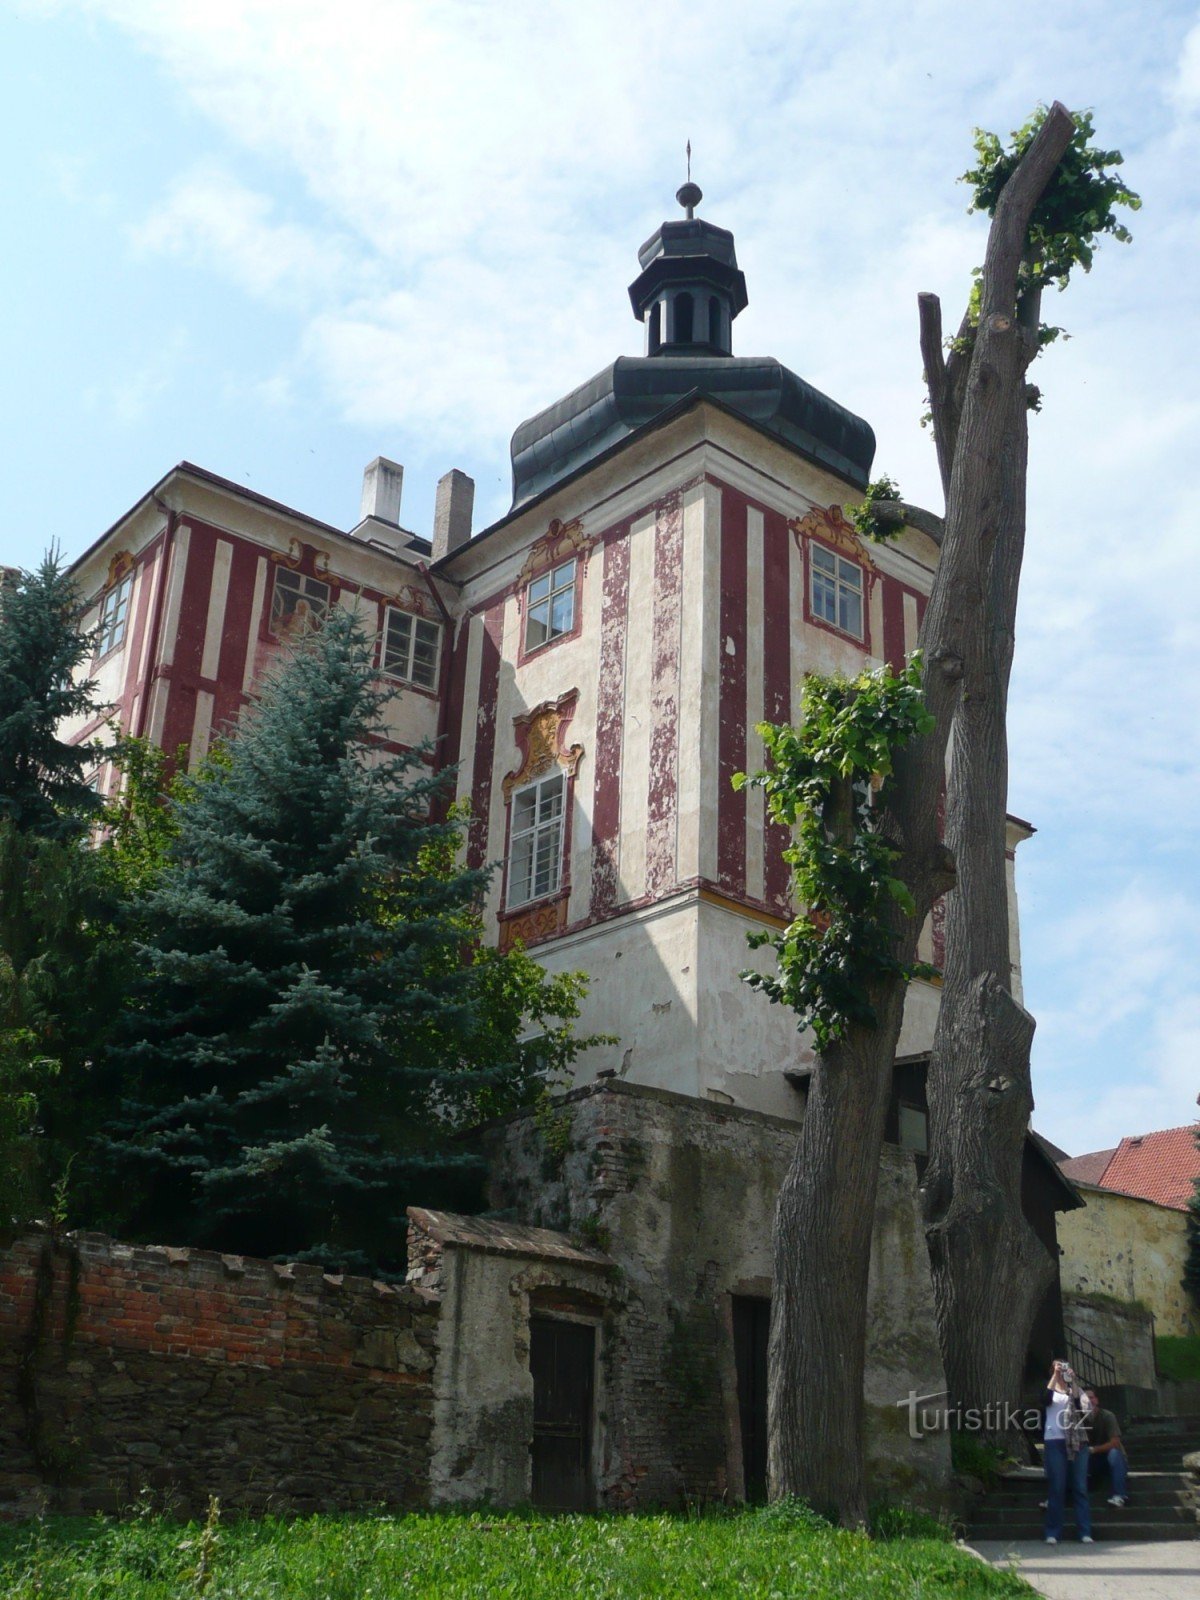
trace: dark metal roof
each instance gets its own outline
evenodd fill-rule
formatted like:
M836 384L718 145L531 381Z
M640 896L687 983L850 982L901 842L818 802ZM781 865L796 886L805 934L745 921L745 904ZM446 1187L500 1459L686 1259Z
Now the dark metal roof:
M811 460L861 488L867 484L875 447L874 433L866 422L828 398L773 358L659 357L622 357L560 401L519 426L512 438L513 512L539 496L691 394L712 398L764 429Z
M687 284L709 284L729 293L733 318L746 308L748 299L745 276L737 265L733 235L727 230L699 219L665 221L638 251L641 273L628 290L635 317L643 319L647 306L664 283Z

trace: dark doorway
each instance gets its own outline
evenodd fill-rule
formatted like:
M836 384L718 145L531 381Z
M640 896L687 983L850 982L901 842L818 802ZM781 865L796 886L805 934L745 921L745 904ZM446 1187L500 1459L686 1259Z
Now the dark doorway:
M769 1299L734 1296L732 1300L734 1345L745 1495L748 1502L765 1500L767 1492L767 1387L770 1304Z
M532 1447L532 1502L537 1507L560 1510L578 1510L591 1508L591 1456L595 1345L595 1327L583 1324L535 1317L531 1321L530 1364L534 1388L534 1415Z

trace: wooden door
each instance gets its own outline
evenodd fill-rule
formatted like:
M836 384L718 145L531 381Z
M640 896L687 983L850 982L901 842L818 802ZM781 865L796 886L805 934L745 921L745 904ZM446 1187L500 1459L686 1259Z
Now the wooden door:
M745 1496L748 1501L764 1501L767 1493L767 1370L770 1315L769 1299L733 1296L733 1331Z
M532 1447L532 1498L534 1505L547 1509L578 1510L592 1508L591 1462L595 1351L595 1326L546 1318L531 1319L530 1363L534 1389L534 1415Z

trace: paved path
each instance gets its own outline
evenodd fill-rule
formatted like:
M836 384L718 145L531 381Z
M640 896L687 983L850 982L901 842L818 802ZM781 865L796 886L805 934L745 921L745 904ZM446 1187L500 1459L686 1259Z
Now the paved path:
M1090 1546L1071 1541L1050 1548L1041 1542L1005 1541L972 1541L972 1547L994 1564L1007 1567L1013 1559L1020 1574L1050 1600L1200 1600L1200 1539L1137 1543L1102 1541Z

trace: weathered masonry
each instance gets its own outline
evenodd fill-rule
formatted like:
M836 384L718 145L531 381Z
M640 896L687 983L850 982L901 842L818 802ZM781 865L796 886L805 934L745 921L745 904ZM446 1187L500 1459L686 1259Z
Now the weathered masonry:
M324 1274L317 1266L281 1265L203 1251L122 1245L100 1235L33 1233L0 1251L0 1508L28 1513L45 1506L71 1511L115 1510L131 1504L145 1487L179 1510L202 1514L211 1494L230 1509L294 1511L427 1502L438 1302L422 1290Z

